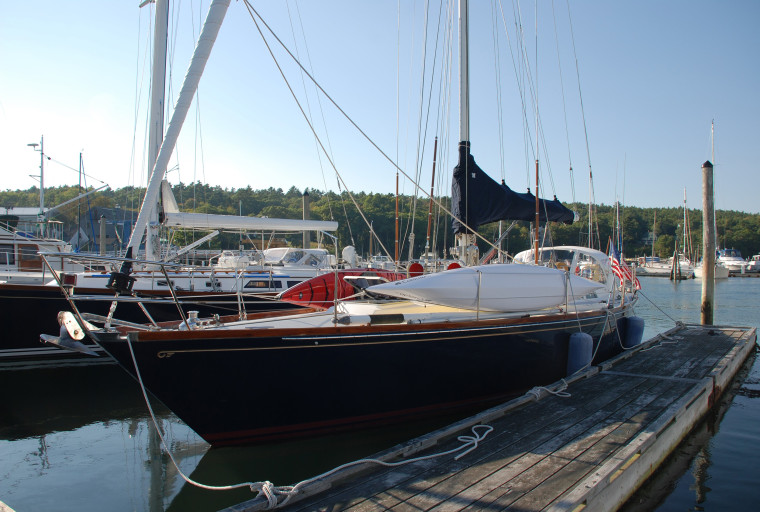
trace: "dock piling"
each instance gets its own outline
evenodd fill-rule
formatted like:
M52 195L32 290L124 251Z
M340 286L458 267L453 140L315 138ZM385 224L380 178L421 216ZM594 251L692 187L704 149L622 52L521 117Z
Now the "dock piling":
M715 260L716 256L715 243L715 217L713 195L713 164L707 160L702 166L703 198L703 246L702 269L703 273L702 284L701 309L701 325L713 325Z

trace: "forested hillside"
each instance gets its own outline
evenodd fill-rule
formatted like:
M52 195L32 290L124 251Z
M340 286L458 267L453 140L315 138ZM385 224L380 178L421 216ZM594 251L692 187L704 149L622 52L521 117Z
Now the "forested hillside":
M339 249L351 243L361 255L369 252L369 228L354 204L355 200L380 241L392 256L394 251L396 197L391 194L356 193L352 200L346 192L340 195L310 189L311 219L334 220L338 222ZM294 187L287 191L279 189L254 190L249 187L231 190L199 184L182 184L172 187L181 211L284 218L302 218L303 192ZM676 236L683 247L683 208L644 209L626 205L620 212L625 254L630 257L651 253L652 247L646 243L656 215L656 241L653 252L660 256L672 256ZM739 249L745 257L760 253L760 215L733 211L717 211L718 242L720 246ZM133 210L135 219L144 189L126 188L102 191L57 210L51 217L64 222L68 233L75 233L77 217L85 217L88 210L99 207ZM414 257L418 257L425 250L429 205L427 198L418 198L415 205L410 196L400 197L399 213L401 258L407 260L413 213ZM566 205L579 214L579 220L571 225L551 225L554 244L588 245L588 205L576 203ZM441 248L453 245L452 225L445 213L434 203L432 210L432 226L431 245L442 256ZM614 206L596 205L594 228L604 250L616 224L616 214ZM39 206L39 189L31 188L23 191L0 191L0 207ZM688 209L687 214L689 233L686 240L695 251L701 251L702 227L702 209ZM521 221L513 228L503 247L513 254L528 247L529 224ZM77 187L58 187L45 190L45 204L52 207L77 196ZM238 248L240 234L228 233L211 241L211 247ZM498 235L498 223L480 227L480 234L493 241ZM200 235L188 233L174 233L172 242L179 245ZM293 243L300 244L300 235L289 235L286 239ZM441 203L449 209L450 198L442 198ZM373 246L373 253L382 252L376 241ZM486 243L480 242L482 251Z

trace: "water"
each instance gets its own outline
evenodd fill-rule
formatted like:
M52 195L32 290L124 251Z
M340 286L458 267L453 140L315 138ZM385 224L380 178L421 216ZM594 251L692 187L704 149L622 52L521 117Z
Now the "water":
M162 453L137 384L116 366L86 367L0 372L0 500L18 512L45 510L100 511L216 510L253 497L248 490L217 492L198 489L184 482L167 456ZM744 367L745 378L674 453L657 473L628 503L625 510L755 510L760 499L759 479L760 452L760 359ZM158 402L153 405L180 469L195 480L214 486L266 479L283 486L310 477L347 461L366 456L440 426L428 423L389 430L331 437L317 442L280 443L268 446L212 449ZM674 326L675 320L698 323L702 284L698 280L675 283L659 278L643 278L643 295L636 312L647 320L645 339ZM760 326L757 305L760 300L760 279L734 278L716 283L715 325ZM262 414L266 414L266 400L262 397Z

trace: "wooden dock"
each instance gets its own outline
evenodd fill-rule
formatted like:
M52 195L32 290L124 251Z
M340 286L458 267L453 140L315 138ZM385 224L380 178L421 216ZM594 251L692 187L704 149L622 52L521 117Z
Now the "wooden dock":
M621 506L704 416L756 347L755 328L679 326L609 361L567 381L566 398L542 391L522 397L422 437L397 446L374 456L383 461L396 461L450 450L462 444L456 436L469 435L473 425L486 424L494 428L476 448L456 461L453 454L392 467L369 464L353 466L305 484L282 510L295 511L319 511L432 510L439 511L480 510L561 511L613 510ZM268 504L262 497L225 509L230 512L265 510ZM549 389L563 388L565 383L557 383Z

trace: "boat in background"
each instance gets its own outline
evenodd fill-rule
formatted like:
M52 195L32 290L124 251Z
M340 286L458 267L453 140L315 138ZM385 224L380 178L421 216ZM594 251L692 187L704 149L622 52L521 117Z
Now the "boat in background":
M19 230L5 223L0 226L0 286L7 284L34 285L43 285L54 281L51 271L44 264L38 252L65 253L73 253L73 246L58 238L40 237L25 231ZM84 267L62 258L55 259L51 258L49 262L54 271L73 272L84 269Z
M748 273L755 273L760 272L760 253L752 256L747 265L745 271Z
M724 279L728 278L730 274L728 269L722 264L717 260L715 263L714 275L714 279ZM698 279L702 279L704 272L703 266L703 262L701 262L694 266L694 276Z
M745 273L748 263L742 256L740 251L732 248L730 249L725 248L719 250L716 260L718 262L727 268L731 274L736 274Z
M126 288L115 290L111 274L126 261L122 258L75 253L62 241L18 238L17 245L29 253L10 252L11 243L0 245L0 256L11 262L25 262L24 272L18 271L9 282L0 282L0 305L7 316L15 320L6 326L5 335L0 343L0 368L21 367L92 362L79 353L59 350L39 343L39 333L59 330L56 314L70 305L59 287L59 280L67 289L67 294L76 300L82 309L95 316L104 318L115 315L119 321L133 323L164 322L183 318L174 297L184 311L196 311L203 317L234 315L240 310L251 312L287 310L299 307L296 301L285 302L276 300L276 294L335 268L335 258L322 248L305 249L286 247L248 253L225 251L209 266L188 266L164 262L164 269L148 268L130 272ZM147 264L144 259L129 261L136 267ZM116 294L122 294L124 300L113 301ZM43 265L43 258L38 252L43 254L50 267ZM98 351L97 347L89 345L88 350ZM54 278L52 269L59 277Z
M639 258L636 270L638 276L646 276L665 277L673 279L674 271L678 275L677 280L686 279L690 279L695 277L695 271L694 267L688 258L682 253L678 253L678 257L676 261L675 256L663 261L658 257L643 257Z
M296 304L302 306L326 309L335 305L337 300L347 300L373 285L381 283L401 280L407 277L405 273L373 268L358 268L356 269L342 269L323 274L295 285L277 295L276 299L283 302Z
M57 350L39 343L39 333L57 329L57 312L67 307L66 297L74 296L90 314L107 319L109 325L113 317L128 323L153 323L184 319L187 311L195 311L204 316L224 316L238 312L295 309L297 305L273 300L277 293L334 267L337 259L322 248L275 248L246 253L223 252L215 264L199 266L172 264L173 259L219 234L220 229L241 232L328 232L337 230L338 222L307 219L287 219L181 212L170 185L164 178L173 149L191 102L176 105L172 121L164 132L164 118L168 1L161 0L156 8L147 145L151 179L124 256L114 259L93 255L93 260L74 254L68 244L23 240L25 252L19 252L9 244L0 244L0 257L21 267L5 280L20 284L0 284L0 304L5 314L14 319L0 343L0 366L56 364L57 360L77 358L82 354ZM161 249L159 226L212 232L177 252ZM188 84L200 79L205 63L194 68ZM36 252L46 253L46 266ZM98 350L90 345L88 351Z

